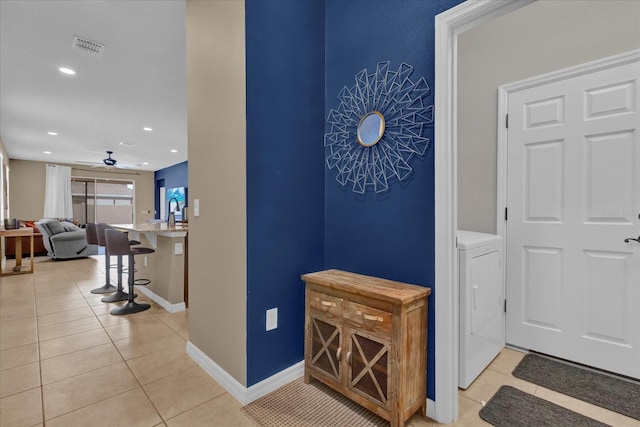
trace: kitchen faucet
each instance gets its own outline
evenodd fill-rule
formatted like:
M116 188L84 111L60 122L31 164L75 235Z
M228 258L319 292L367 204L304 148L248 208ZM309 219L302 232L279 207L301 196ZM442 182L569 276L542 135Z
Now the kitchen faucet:
M175 212L178 212L180 208L178 199L176 197L172 197L169 201L169 213L168 217L167 222L170 227L175 226L175 217L174 210L171 209L171 204L174 200L176 203Z

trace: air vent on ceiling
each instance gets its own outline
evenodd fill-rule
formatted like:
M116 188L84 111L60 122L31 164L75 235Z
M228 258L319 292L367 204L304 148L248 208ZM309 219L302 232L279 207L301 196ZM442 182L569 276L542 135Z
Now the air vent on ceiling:
M102 55L104 49L104 45L78 36L73 37L72 47L77 50L100 58Z

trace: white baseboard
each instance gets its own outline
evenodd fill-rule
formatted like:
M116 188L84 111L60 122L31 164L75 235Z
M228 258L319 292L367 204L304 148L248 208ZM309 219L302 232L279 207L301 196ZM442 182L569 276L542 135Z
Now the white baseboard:
M240 383L188 340L186 347L186 352L202 368L217 381L233 396L244 406L249 403L276 390L284 385L297 379L304 375L304 360L299 362L248 388ZM435 401L427 398L427 417L435 420Z
M136 291L144 294L152 300L161 306L167 311L171 313L179 312L186 310L186 306L184 302L173 304L156 294L154 292L143 286L135 286Z
M247 404L274 391L279 388L303 376L304 374L304 360L303 360L295 364L248 388L247 391Z
M435 401L432 400L427 398L427 417L433 420L437 419L436 418L436 410Z
M301 361L254 385L248 388L240 383L189 341L186 347L187 354L193 358L195 362L217 381L233 396L243 405L245 405L279 388L284 385L301 377L304 373L304 361Z

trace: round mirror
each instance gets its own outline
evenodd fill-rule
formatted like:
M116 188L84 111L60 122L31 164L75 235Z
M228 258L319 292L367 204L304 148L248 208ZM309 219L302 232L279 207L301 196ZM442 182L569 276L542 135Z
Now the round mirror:
M379 111L373 111L363 116L357 128L357 137L360 144L365 147L370 147L376 144L383 136L385 128L385 122L384 117Z

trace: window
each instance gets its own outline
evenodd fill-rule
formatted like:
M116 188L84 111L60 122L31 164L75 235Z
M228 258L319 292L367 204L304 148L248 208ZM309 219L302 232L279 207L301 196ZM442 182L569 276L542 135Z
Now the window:
M74 217L83 225L89 222L116 224L134 224L134 181L73 177L72 182L72 193Z

